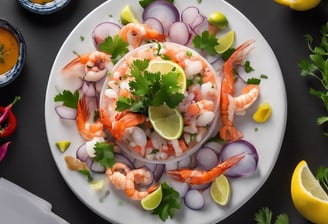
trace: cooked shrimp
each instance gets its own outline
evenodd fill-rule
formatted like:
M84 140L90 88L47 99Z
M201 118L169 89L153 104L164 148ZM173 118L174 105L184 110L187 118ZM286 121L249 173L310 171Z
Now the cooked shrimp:
M244 158L244 153L233 156L227 160L222 163L220 163L210 170L209 171L199 170L185 169L175 170L171 170L167 171L167 174L174 179L178 181L185 182L190 184L197 185L204 184L212 182L215 178L221 175L226 170L232 167L237 164L240 160Z
M165 35L158 32L158 31L151 29L148 25L144 24L130 23L126 25L121 29L119 34L121 38L122 38L132 46L132 48L136 48L141 45L142 42L146 40L156 40L161 42L165 40Z
M117 117L116 121L112 123L112 132L117 140L121 140L124 134L126 129L130 127L134 127L145 122L146 120L146 115L142 114L139 114L131 112L127 112L125 113L121 113L122 115Z
M240 45L223 65L223 77L221 86L220 105L220 110L221 116L222 126L220 130L220 136L223 140L230 141L242 138L242 134L239 130L234 127L233 122L234 113L235 113L232 101L234 94L234 83L235 85L234 78L235 80L234 73L234 66L241 64L243 60L249 52L249 50L244 50L255 41L249 40Z
M252 85L247 85L247 86L243 88L242 93L241 95L233 98L233 100L234 108L235 112L242 112L246 110L250 105L252 105L259 95L259 85L254 85L254 84Z
M105 134L103 130L103 126L102 122L98 121L92 122L90 120L90 113L89 108L86 101L86 97L84 96L79 100L78 104L77 113L77 119L76 119L78 130L80 134L84 139L89 140L93 139L95 137L105 137Z

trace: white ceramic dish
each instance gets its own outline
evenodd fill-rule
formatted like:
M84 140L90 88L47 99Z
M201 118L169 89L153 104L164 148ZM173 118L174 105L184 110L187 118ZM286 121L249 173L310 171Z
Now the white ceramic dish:
M244 133L244 138L254 144L259 154L259 162L257 171L253 176L236 179L231 179L232 195L230 203L225 207L220 207L212 202L208 190L204 191L206 206L202 210L194 211L184 207L176 212L174 219L169 219L164 223L186 223L190 224L197 223L216 223L226 218L242 206L255 194L268 178L276 162L285 132L287 109L285 87L278 62L272 50L264 38L249 20L231 5L224 1L211 0L203 1L199 4L196 0L180 0L175 3L179 10L195 4L205 16L216 9L222 12L227 16L231 27L236 33L236 46L249 39L255 39L254 48L248 59L255 70L250 77L266 74L269 78L261 80L261 95L256 104L249 108L245 116L235 118L236 126ZM93 211L107 220L114 223L141 223L146 224L161 222L158 217L144 211L138 202L133 202L125 197L123 192L113 189L109 195L104 201L100 203L98 193L91 189L85 178L77 172L73 172L68 169L64 160L64 155L74 155L77 148L82 142L75 125L75 121L63 121L55 114L53 97L58 93L55 84L55 78L62 67L75 57L74 52L83 53L95 50L91 36L93 28L99 23L110 20L118 21L120 10L129 3L140 17L142 10L137 1L121 1L107 1L94 10L79 23L64 42L57 56L52 68L46 93L45 110L46 128L51 151L58 168L66 182L79 199ZM271 118L265 124L258 124L251 120L251 116L260 102L268 101L273 109ZM63 154L54 146L57 140L69 139L72 143L68 151ZM81 42L81 36L85 38Z

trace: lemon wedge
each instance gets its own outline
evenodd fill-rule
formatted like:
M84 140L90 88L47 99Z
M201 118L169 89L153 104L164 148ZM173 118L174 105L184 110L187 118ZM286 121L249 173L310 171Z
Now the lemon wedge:
M228 178L224 175L222 174L213 181L210 188L210 194L213 200L218 204L222 206L225 206L229 202L231 194L231 187Z
M328 209L328 196L321 186L318 180L314 176L305 160L301 160L298 164L294 170L291 181L291 194L293 202L295 207L302 216L314 223L327 224L328 222L328 217L327 213Z
M217 40L218 45L215 46L215 49L217 53L221 54L228 50L233 44L235 39L235 32L232 30L231 30L225 34L218 39L218 42Z
M134 12L130 6L131 5L126 5L122 10L120 14L120 19L122 24L125 25L129 23L139 23L138 19L136 17Z
M318 5L319 5L320 1L321 0L275 0L275 2L282 5L287 6L294 10L301 11L305 11L314 8Z

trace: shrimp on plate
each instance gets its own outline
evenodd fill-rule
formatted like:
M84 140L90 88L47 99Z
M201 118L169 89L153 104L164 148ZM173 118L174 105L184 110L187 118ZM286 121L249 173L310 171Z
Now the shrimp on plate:
M253 40L249 40L240 45L223 65L223 77L221 87L220 110L222 126L219 132L222 139L227 141L231 141L242 138L243 134L236 128L234 126L233 122L234 114L237 113L241 114L256 100L259 95L259 85L247 85L240 96L234 96L234 86L235 82L234 71L234 65L240 65L245 57L247 56L250 51L248 48L254 41Z
M242 153L231 157L227 160L223 162L216 165L215 167L208 171L200 170L187 169L187 168L176 170L169 170L168 169L167 174L174 179L181 182L185 182L194 185L199 185L209 183L213 181L216 177L220 176L223 172L237 164L238 164L239 161L243 159L245 155Z
M156 40L162 43L165 39L165 35L160 33L159 32L155 30L150 28L149 26L145 24L133 23L129 23L123 27L120 31L119 36L128 43L133 49L139 47L142 43L143 41L148 40Z
M147 196L148 194L152 192L158 188L158 184L152 185L152 176L151 171L144 168L132 169L132 170L126 165L122 163L115 163L113 167L106 170L106 174L111 182L116 188L120 190L124 190L126 195L133 200L141 200ZM142 190L138 189L138 185L147 186L151 186L146 189Z

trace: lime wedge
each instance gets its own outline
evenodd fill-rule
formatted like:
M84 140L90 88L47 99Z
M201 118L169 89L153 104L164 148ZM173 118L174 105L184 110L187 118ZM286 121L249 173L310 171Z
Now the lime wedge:
M220 29L226 29L224 28L228 27L228 21L226 17L223 13L219 12L213 12L209 15L208 20L208 22L212 25L214 25L218 27Z
M165 60L155 60L151 61L148 67L148 70L151 72L159 72L162 74L166 74L169 72L174 71L178 73L179 74L178 81L177 85L178 84L180 88L179 91L180 93L184 93L186 89L186 77L183 69L177 64L171 61Z
M228 50L233 44L235 39L235 32L232 30L231 30L225 34L218 39L218 42L217 40L218 45L215 46L215 49L217 53L221 54Z
M162 199L162 191L161 184L158 188L143 199L141 200L141 204L144 209L147 210L152 210L156 208L160 203Z
M227 204L229 202L231 193L231 189L230 184L227 178L227 177L222 174L213 181L210 188L210 193L213 200L218 204L223 206Z
M139 23L139 22L136 17L135 14L130 6L131 5L126 5L122 10L120 14L120 19L122 24L125 25L129 23Z
M154 129L159 135L168 140L172 140L177 139L180 137L183 132L184 123L183 118L180 112L176 109L172 109L167 106L166 104L159 106L150 106L148 109L148 113L149 119Z
M70 141L58 141L56 142L56 146L61 152L65 152L67 150L71 143Z

